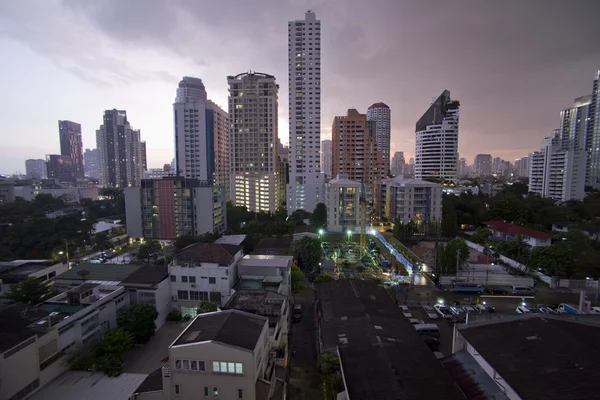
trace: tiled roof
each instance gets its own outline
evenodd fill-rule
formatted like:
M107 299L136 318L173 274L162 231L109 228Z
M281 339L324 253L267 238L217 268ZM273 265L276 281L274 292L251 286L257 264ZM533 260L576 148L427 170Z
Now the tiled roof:
M507 223L503 221L487 221L482 223L490 229L498 231L505 234L512 234L526 236L534 238L547 239L551 239L552 235L551 234L513 224Z
M198 262L216 263L220 265L229 265L232 257L237 253L243 249L243 246L230 245L213 243L194 243L177 252L175 258L180 262L191 261Z

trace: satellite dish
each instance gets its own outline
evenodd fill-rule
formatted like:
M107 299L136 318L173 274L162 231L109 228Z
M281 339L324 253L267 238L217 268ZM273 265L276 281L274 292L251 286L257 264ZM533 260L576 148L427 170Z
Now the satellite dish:
M76 272L77 274L78 275L82 277L82 280L85 280L85 277L90 274L90 272L84 269L83 269Z

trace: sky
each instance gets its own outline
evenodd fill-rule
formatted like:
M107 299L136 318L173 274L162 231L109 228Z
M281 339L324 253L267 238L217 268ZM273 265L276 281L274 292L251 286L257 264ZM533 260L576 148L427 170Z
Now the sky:
M391 152L404 151L407 160L414 155L415 123L433 100L446 88L461 105L458 152L471 163L476 153L488 153L511 161L539 149L541 139L558 127L560 110L570 107L575 97L591 93L594 73L600 68L600 52L598 48L600 0L506 0L224 0L216 1L172 0L23 0L0 2L0 162L0 173L24 172L24 160L59 153L58 120L66 119L82 124L84 148L95 148L95 132L101 124L104 109L126 109L129 121L147 143L149 167L160 167L173 159L173 125L172 106L179 80L185 75L202 78L210 99L227 107L227 76L252 70L275 75L279 85L279 137L288 143L287 21L303 19L305 11L311 8L322 22L322 139L329 138L334 115L344 115L349 107L364 112L372 103L385 102L392 110Z

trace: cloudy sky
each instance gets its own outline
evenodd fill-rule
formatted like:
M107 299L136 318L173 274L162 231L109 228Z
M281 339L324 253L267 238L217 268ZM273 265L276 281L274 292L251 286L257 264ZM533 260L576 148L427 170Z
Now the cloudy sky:
M0 173L24 171L24 160L59 152L57 119L68 119L82 124L84 147L95 147L95 134L105 109L125 109L133 126L140 129L148 147L149 167L159 167L173 158L172 104L178 82L185 74L203 79L210 98L225 107L227 103L227 76L251 70L274 74L280 83L280 138L288 142L287 97L287 20L303 19L305 10L313 9L322 23L322 137L329 138L333 117L353 107L364 112L371 103L383 101L392 107L392 150L414 154L414 125L434 97L447 88L454 99L461 100L460 153L471 162L476 153L488 153L510 160L538 149L540 140L558 126L559 110L570 106L574 97L590 93L594 72L600 68L599 28L600 0L502 0L219 0L22 0L0 2Z

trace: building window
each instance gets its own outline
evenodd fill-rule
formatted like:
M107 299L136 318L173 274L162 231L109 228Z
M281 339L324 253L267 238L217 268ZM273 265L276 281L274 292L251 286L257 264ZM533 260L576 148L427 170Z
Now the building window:
M227 362L219 361L213 361L212 366L213 364L212 370L217 373L232 374L243 375L243 367L242 363Z
M209 396L209 387L204 387L204 396L207 397Z
M243 389L237 389L237 399L239 400L243 400L244 398L243 393Z
M187 283L188 281L188 277L186 276L181 276L181 282L183 283Z
M178 292L178 296L179 300L189 300L189 295L188 291L184 290L179 290Z
M196 277L194 276L189 276L189 283L196 283Z
M175 367L177 371L205 371L205 361L193 360L187 360L183 359L185 360L175 360Z
M218 388L217 387L213 387L213 391L212 396L216 398L218 398L219 394Z
M209 277L209 284L216 284L216 278L214 277Z
M170 278L171 282L176 282L177 280L176 275L171 275Z
M179 395L180 393L180 387L177 383L175 386L175 394Z

